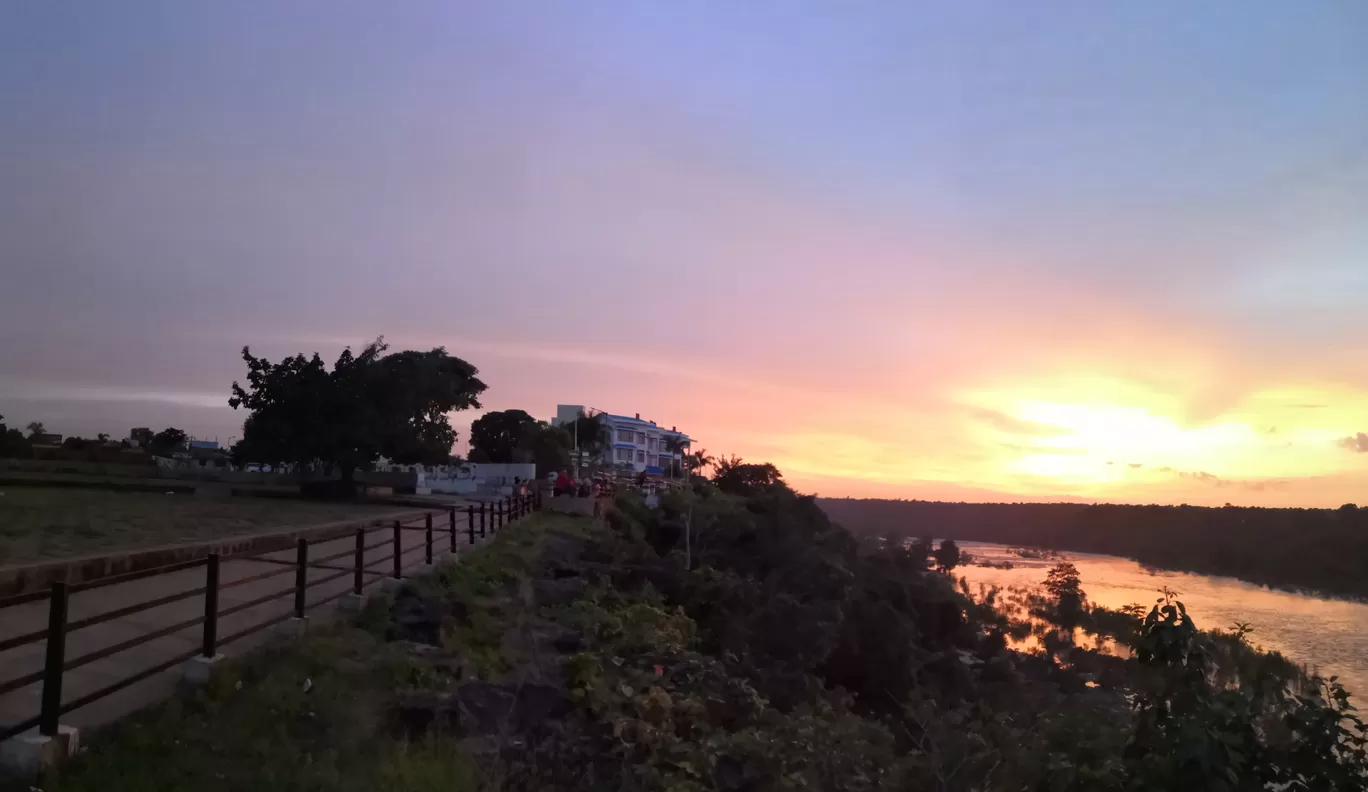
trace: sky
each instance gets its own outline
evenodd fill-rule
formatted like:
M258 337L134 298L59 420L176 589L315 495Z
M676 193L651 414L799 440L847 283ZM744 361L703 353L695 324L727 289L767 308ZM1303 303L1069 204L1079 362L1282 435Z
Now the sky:
M444 347L480 368L486 409L519 408L548 419L559 402L635 414L685 430L710 452L775 462L798 489L830 496L1322 506L1368 500L1368 4L1354 0L1109 3L528 1L403 3L11 0L0 9L0 410L11 427L40 419L50 431L89 435L171 425L228 443L245 417L227 406L230 382L245 377L241 346L271 358L316 350L328 358L382 335L395 349ZM476 412L451 416L463 439Z

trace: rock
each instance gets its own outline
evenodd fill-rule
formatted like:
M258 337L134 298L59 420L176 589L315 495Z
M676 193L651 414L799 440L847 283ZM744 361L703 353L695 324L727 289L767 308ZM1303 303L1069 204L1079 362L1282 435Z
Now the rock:
M564 715L568 708L565 692L556 686L536 683L524 683L516 686L479 682L470 682L461 686L455 694L460 714L460 725L465 734L481 734L518 733L536 729L547 721Z
M541 543L540 558L543 568L550 577L575 576L586 542L584 538L553 530L545 536Z
M516 694L516 704L514 716L522 732L541 726L545 721L563 716L568 708L568 701L564 691L560 688L551 685L530 683L526 683L518 687Z
M435 646L441 646L442 625L453 615L449 606L443 601L434 597L424 597L405 585L397 594L391 613L391 623L387 630L386 639L392 641L403 640Z
M455 694L443 691L416 690L399 693L393 707L391 716L397 731L408 740L419 739L433 731L453 729L459 721L458 708Z
M568 604L583 597L587 589L587 582L581 577L566 577L552 580L542 579L537 579L532 582L532 588L536 603L543 606L555 606Z
M517 698L504 686L483 682L468 682L460 687L455 695L459 708L461 729L468 734L496 734L511 726L511 717Z
M553 648L557 651L563 654L572 654L580 651L584 645L581 636L572 632L568 632L558 637L553 640Z

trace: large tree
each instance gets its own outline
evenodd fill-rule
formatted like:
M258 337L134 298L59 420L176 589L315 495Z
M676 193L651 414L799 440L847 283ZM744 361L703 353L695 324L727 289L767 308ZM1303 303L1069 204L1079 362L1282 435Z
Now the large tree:
M558 427L539 421L523 410L513 410L489 412L472 423L470 442L471 446L470 459L474 462L503 463L536 463L538 475L554 470L569 469L572 438L564 427Z
M471 461L505 464L516 462L516 452L539 422L524 410L513 409L486 413L472 423L470 433Z
M185 451L188 444L188 434L179 428L169 427L154 435L148 446L149 451L154 455L168 457L176 453Z
M448 412L480 407L478 397L486 388L473 365L438 348L427 352L407 351L385 355L387 345L379 338L356 354L346 348L329 371L317 353L307 359L302 353L275 363L253 356L245 346L242 355L249 369L246 388L234 381L230 406L249 410L238 455L250 454L254 461L303 465L316 464L339 471L343 480L349 482L357 469L368 469L381 454L399 463L441 464L447 460L456 437L447 416Z
M32 455L31 444L21 430L7 427L3 420L4 416L0 415L0 457L26 458Z
M716 461L713 482L723 491L738 495L747 496L755 494L760 490L777 486L787 487L779 470L771 463L747 463L739 457L733 455Z
M150 428L144 427L135 427L129 431L128 439L132 445L145 450L151 447L155 434Z

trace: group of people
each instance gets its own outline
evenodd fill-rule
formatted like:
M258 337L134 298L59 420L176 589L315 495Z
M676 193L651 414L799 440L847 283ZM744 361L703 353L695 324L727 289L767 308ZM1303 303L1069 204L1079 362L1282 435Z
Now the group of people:
M576 480L564 469L555 474L551 475L554 497L564 496L585 498L590 497L598 498L602 493L602 486L597 482L587 477Z

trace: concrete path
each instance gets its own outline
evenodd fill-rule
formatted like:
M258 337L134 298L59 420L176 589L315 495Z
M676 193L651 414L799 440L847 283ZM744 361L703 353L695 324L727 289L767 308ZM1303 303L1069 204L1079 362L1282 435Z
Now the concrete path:
M289 565L249 560L225 561L220 569L219 611L280 591L282 597L218 619L220 641L236 632L292 612L295 550L287 550L263 556ZM63 682L63 703L68 702L201 646L204 626L196 625L66 672ZM204 596L199 595L67 633L65 656L69 660L204 614ZM201 566L168 574L77 592L69 600L68 623L168 595L205 586L206 568ZM62 724L84 729L100 726L164 698L174 691L183 671L177 666L62 716ZM0 610L0 640L46 628L49 609L47 600ZM43 640L0 653L0 684L42 669L47 642ZM0 727L13 725L39 713L42 684L37 682L0 697ZM425 560L423 530L403 530L402 536L406 574L414 572ZM269 639L277 632L269 628L220 646L219 652L236 657ZM307 590L307 605L351 589L353 577L349 574ZM446 515L434 515L434 563L450 557L450 540ZM316 559L354 549L353 536L310 545L309 558ZM457 553L470 550L463 515L458 511ZM365 551L367 565L392 554L392 543ZM335 611L337 601L307 612L312 620L325 619ZM277 576L224 589L234 581L268 572L278 568ZM310 568L308 578L311 582L339 574L339 570ZM368 546L393 536L387 528L366 535ZM374 591L384 578L378 575L366 575L366 592ZM326 563L352 569L352 555ZM390 576L393 562L385 561L372 568ZM476 529L476 546L483 542Z

